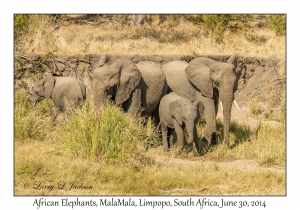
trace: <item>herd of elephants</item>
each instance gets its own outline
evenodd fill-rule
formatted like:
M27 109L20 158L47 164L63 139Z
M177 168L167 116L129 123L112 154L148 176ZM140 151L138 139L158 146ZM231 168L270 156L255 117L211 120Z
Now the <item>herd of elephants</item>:
M186 140L189 144L193 143L194 148L199 152L199 143L196 125L201 117L205 119L205 126L203 139L212 144L216 144L217 140L216 116L218 111L218 106L219 100L223 111L223 125L224 143L229 145L229 132L232 104L234 101L234 94L237 89L238 83L238 79L244 64L243 60L240 56L236 55L231 56L226 62L219 62L209 58L203 57L199 57L195 58L188 63L184 61L172 61L162 66L151 61L141 61L136 64L129 59L122 58L109 65L106 63L110 60L108 55L102 55L97 65L90 74L94 104L98 106L102 104L107 100L111 100L122 107L124 111L135 117L151 117L156 126L160 125L163 141L163 146L164 150L168 150L173 144L173 139L172 132L175 128L177 139L179 152L183 149L185 128L187 132ZM52 121L56 119L58 113L66 109L66 101L82 101L86 99L86 87L84 83L74 77L60 77L49 74L46 77L36 83L31 96L33 105L45 98L51 98L55 107L52 113Z

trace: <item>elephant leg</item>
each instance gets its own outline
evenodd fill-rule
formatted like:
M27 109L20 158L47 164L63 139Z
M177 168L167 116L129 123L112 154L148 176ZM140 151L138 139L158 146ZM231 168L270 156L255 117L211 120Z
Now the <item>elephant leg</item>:
M52 123L54 123L54 122L57 117L59 113L59 109L58 111L55 107L52 111L52 116L51 114L52 118Z
M216 116L218 114L218 110L219 98L219 92L217 88L214 88L214 93L213 91L214 97L213 95L214 100L215 112Z
M168 139L168 130L169 130L167 126L166 127L165 123L161 123L161 128L163 141L163 145L164 151L168 151L169 150Z
M177 137L178 146L178 150L176 154L176 155L180 155L183 149L184 143L184 132L182 126L180 126L176 120L174 120L174 124L175 130Z
M152 121L155 127L157 127L158 126L160 121L159 114L159 107L157 107L154 112L152 116L153 121L152 119Z
M170 148L173 147L174 143L174 131L170 131L169 129L169 135L168 133L169 137L169 146Z
M206 122L204 130L204 139L210 143L212 144L216 144L217 143L216 128L216 114L215 103L214 99L204 98L203 96L202 101L203 103L205 108L204 113L204 118Z

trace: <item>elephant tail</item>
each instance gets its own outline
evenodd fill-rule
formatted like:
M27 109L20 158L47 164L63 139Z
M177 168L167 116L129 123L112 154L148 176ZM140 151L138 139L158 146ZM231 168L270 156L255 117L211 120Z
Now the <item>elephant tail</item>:
M85 100L86 98L86 87L84 83L78 80L77 81L80 87L82 95L82 100Z

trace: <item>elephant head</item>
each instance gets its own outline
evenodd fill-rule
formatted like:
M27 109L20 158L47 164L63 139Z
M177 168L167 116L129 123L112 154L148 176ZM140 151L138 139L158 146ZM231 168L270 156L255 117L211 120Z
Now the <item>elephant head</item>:
M45 97L46 99L50 98L54 87L55 82L54 81L54 77L50 74L43 79L35 84L33 90L31 97L32 102L33 106L35 106L37 102L38 102L44 99Z
M94 98L95 105L97 106L104 103L107 100L114 100L116 104L121 104L128 100L131 94L134 89L139 83L141 78L141 74L137 67L131 60L127 59L120 59L115 62L109 66L102 65L94 69L90 76L92 81L92 87ZM98 61L102 64L103 62Z
M203 113L204 109L204 107L203 103L199 100L198 100L193 103L189 100L185 98L181 98L174 101L170 103L169 108L169 112L172 116L178 123L182 127L184 122L185 126L188 136L186 139L189 144L196 140L198 140L198 137L196 129L196 124L198 123L201 113Z
M229 132L230 122L232 103L234 100L234 92L236 91L238 82L237 77L240 73L243 67L243 61L238 55L233 55L225 62L218 62L211 59L202 57L196 58L190 62L185 71L190 82L201 92L203 96L216 100L218 96L221 101L223 105L223 114L224 124L223 128L224 136L224 142L229 145Z

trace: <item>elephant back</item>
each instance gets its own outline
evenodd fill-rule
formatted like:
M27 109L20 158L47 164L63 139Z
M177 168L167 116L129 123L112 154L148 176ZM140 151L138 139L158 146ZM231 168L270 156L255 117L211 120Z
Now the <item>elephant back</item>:
M143 109L142 115L152 115L158 106L159 103L161 98L166 94L166 81L165 76L160 67L160 65L155 63L151 61L142 61L137 64L137 66L140 71L142 75L141 83L142 91L142 100L144 111Z
M162 70L165 75L167 84L169 90L174 92L179 96L187 98L193 102L197 100L197 96L199 95L196 91L196 90L189 81L187 76L185 70L188 65L189 64L184 61L172 61L163 66Z
M76 78L72 77L55 77L55 84L52 95L52 99L55 106L60 108L62 109L66 109L66 105L64 101L64 100L71 101L84 100L85 98L85 86L82 82L81 86Z

